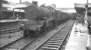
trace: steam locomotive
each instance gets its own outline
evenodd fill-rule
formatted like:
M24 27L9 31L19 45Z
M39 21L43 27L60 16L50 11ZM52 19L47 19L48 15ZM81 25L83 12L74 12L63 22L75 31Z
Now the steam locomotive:
M25 14L24 19L29 19L27 21L23 21L24 26L22 28L24 31L25 32L24 35L27 36L29 35L36 36L50 29L51 28L55 27L62 23L63 22L68 20L71 19L71 18L72 17L67 14L62 12L55 9L51 10L53 8L48 7L50 8L46 7L41 7L33 6L29 6L25 8L22 9L26 12L24 12ZM53 11L53 12L52 13L52 11Z

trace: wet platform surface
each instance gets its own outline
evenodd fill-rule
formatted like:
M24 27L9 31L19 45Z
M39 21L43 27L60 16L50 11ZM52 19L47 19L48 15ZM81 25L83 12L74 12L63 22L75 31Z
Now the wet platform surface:
M78 24L74 24L74 25L72 29L71 34L65 48L65 50L88 50L86 49L87 45L88 35L88 30L86 25Z

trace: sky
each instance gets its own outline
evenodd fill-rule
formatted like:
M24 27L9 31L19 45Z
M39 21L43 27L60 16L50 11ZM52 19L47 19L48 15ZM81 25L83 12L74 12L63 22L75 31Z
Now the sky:
M29 2L34 1L38 1L38 5L44 4L47 5L56 4L56 7L59 8L74 8L74 3L83 3L81 4L86 3L87 0L22 0L22 2L29 1ZM19 3L19 0L8 0L6 1L17 3ZM89 3L91 3L91 0L89 0Z
M38 1L38 3L39 5L44 4L48 5L52 4L56 4L57 8L73 8L74 7L74 3L86 3L86 0L35 0L33 1ZM7 1L12 2L19 3L19 0L9 0ZM31 2L32 1L34 0L22 0L22 2L27 1ZM91 3L91 0L88 1Z

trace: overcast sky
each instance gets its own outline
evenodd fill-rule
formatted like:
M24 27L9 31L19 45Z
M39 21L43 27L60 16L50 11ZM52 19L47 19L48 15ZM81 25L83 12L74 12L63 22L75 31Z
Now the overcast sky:
M86 0L35 0L33 1L38 1L38 3L39 5L44 4L49 5L54 3L55 5L56 3L57 8L73 8L74 7L74 3L86 3ZM9 0L7 1L12 2L19 3L19 0ZM21 0L24 2L25 1L29 1L30 2L34 0ZM91 0L88 1L91 3Z
M43 4L48 5L52 4L56 4L56 7L59 8L74 8L74 3L86 3L87 0L35 0L33 1L38 1L39 6L40 5ZM9 0L7 1L12 2L19 3L19 0ZM30 2L34 0L22 0L22 2L29 1ZM89 0L89 3L91 3L91 0ZM75 11L73 10L72 10L70 11Z

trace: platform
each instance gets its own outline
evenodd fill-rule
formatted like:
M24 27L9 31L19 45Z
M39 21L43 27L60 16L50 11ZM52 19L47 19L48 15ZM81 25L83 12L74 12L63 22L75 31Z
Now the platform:
M86 49L87 45L88 35L88 30L86 25L78 24L74 24L73 28L72 29L71 34L65 47L65 50L88 50Z

